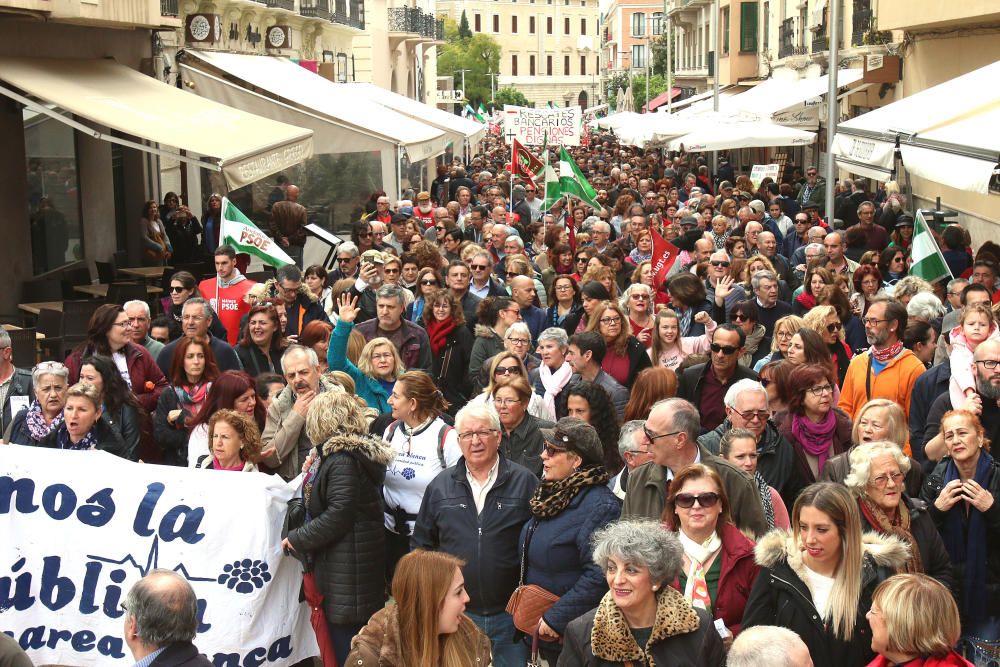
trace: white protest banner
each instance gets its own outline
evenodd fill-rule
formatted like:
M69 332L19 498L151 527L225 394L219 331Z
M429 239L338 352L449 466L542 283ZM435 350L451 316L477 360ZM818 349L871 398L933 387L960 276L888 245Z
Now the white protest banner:
M524 146L540 146L544 144L551 146L579 146L581 141L582 115L581 107L577 106L562 108L533 108L504 105L504 137L509 146L515 138Z
M770 176L774 182L778 182L779 164L769 164L767 165L753 165L751 170L750 179L755 189L759 188L763 179Z
M156 567L177 571L190 582L198 598L199 624L195 644L217 667L286 666L318 653L307 606L298 602L302 571L296 559L284 555L280 547L282 522L293 488L279 478L259 473L238 473L134 463L100 451L72 451L8 445L0 447L0 609L0 631L12 636L36 663L76 666L131 665L135 662L123 639L122 603L131 587Z

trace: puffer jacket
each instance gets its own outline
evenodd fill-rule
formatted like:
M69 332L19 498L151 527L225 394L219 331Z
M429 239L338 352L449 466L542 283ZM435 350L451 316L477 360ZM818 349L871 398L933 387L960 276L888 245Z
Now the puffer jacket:
M374 614L358 635L353 639L351 651L345 665L360 667L401 667L405 650L401 643L397 605L393 603ZM476 647L475 654L468 657L467 667L484 667L492 664L490 640L470 621L462 624L463 631L473 633L476 639Z
M591 539L594 532L619 519L621 512L620 501L605 484L584 487L562 512L553 517L529 520L521 531L520 550L523 554L526 538L537 520L537 525L530 540L525 577L525 584L536 584L561 598L543 615L544 621L561 636L570 622L596 605L608 589L604 573L592 560L593 546ZM544 642L546 650L559 651L558 645Z
M531 516L528 503L538 484L538 479L531 471L500 456L494 484L487 493L482 512L477 513L464 458L451 468L439 473L425 490L411 542L411 547L443 551L463 559L466 563L463 570L467 592L471 598L467 608L476 614L494 614L503 611L518 582L521 561L517 543L523 526Z
M758 470L768 484L778 490L787 507L791 507L798 494L807 483L802 476L800 468L797 463L794 448L781 434L773 421L769 420L758 444ZM698 438L699 444L716 456L721 456L721 438L734 427L728 417L719 426Z
M190 433L185 423L194 416L185 411L175 423L170 423L167 418L170 412L181 407L176 392L172 386L161 393L153 419L154 435L162 455L161 464L185 467L188 463L187 448Z
M897 538L867 532L863 537L862 586L853 635L849 641L833 635L832 625L822 619L813 604L801 551L792 532L775 530L761 539L755 548L755 558L761 569L747 602L742 628L746 629L761 625L775 625L795 631L810 650L815 667L861 667L868 664L875 656L871 648L871 629L866 617L875 587L896 572L906 563L908 548Z
M478 377L485 361L505 350L503 339L490 327L478 323L474 329L475 337L469 363L469 375L474 378Z
M644 648L638 645L622 613L610 593L606 594L597 607L570 623L567 629L563 650L557 663L558 667L623 667L627 665L650 665L678 667L722 667L725 663L725 653L722 641L707 610L696 609L680 593L666 586L657 596L656 616L649 641Z
M385 559L382 500L381 490L386 470L394 455L388 443L374 435L334 435L318 448L321 459L307 502L307 509L313 520L289 533L288 540L300 556L306 556L313 569L318 587L324 598L324 610L329 624L362 624L384 605L385 583L384 579Z

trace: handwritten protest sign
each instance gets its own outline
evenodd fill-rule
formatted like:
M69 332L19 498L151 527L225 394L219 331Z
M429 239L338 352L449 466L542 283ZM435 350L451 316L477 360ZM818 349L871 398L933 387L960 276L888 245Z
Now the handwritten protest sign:
M275 476L138 464L98 451L68 451L11 445L0 448L0 616L0 630L13 637L36 664L129 666L135 662L123 639L123 611L120 606L132 586L154 567L177 571L190 582L198 598L199 626L195 644L218 667L254 665L289 665L318 653L306 605L298 603L302 569L295 559L284 556L280 548L282 522L293 488Z
M753 165L751 170L750 179L755 189L760 187L762 180L767 177L771 177L773 181L778 182L779 164L769 164L767 165Z
M581 107L577 106L551 109L541 108L537 109L533 108L504 105L504 135L509 145L515 137L523 146L540 146L546 143L550 146L579 146L581 141L582 115Z

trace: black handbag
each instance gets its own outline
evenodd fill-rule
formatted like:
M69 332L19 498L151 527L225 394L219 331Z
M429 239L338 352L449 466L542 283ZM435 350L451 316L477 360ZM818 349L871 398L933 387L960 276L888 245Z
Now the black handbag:
M287 537L290 532L304 526L306 519L306 515L305 502L303 497L294 497L288 501L282 531L282 538Z

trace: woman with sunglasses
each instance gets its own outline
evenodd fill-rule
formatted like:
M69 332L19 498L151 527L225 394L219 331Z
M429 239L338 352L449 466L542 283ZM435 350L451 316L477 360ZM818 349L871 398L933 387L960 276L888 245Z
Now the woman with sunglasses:
M857 504L845 486L828 482L810 485L796 498L791 517L792 532L775 530L762 537L755 549L755 558L761 569L746 604L742 629L763 625L774 625L794 630L809 648L815 667L865 666L875 657L871 645L872 632L867 617L873 593L877 585L894 574L905 564L908 549L898 538L873 533L863 534Z
M504 350L514 355L521 361L529 375L538 369L541 363L540 358L532 353L530 330L525 322L516 322L509 327L504 335ZM493 362L493 357L484 360L478 377L473 378L475 386L473 391L479 391L491 381L488 374Z
M792 370L788 382L791 392L787 402L787 409L775 415L774 419L780 433L793 447L800 477L810 484L819 479L828 460L848 450L851 445L852 422L849 416L835 405L834 391L835 385L830 369L827 365L803 364Z
M878 269L883 279L882 288L891 291L886 288L891 288L900 280L907 275L907 266L905 253L900 248L892 247L888 247L879 254L878 265Z
M746 336L746 340L743 349L743 353L740 357L738 363L747 368L752 368L764 355L765 349L761 344L764 340L766 331L764 325L759 322L758 310L754 301L748 299L736 302L729 313L729 321L743 330Z
M844 339L844 328L835 308L830 305L817 305L807 312L803 318L804 328L812 330L819 334L831 355L833 365L837 372L837 385L842 386L851 358L853 354Z
M589 246L580 247L579 242L577 238L578 244L574 257L573 267L575 271L571 274L578 283L582 284L582 278L588 271L590 261L597 253L593 247Z
M408 321L415 322L422 322L429 297L441 289L442 285L440 274L433 268L429 267L424 267L418 273L416 299L406 307L405 313L405 317Z
M651 311L652 301L652 291L648 286L641 284L631 284L624 292L619 302L620 307L627 315L631 333L647 350L651 348L654 337L653 324L653 316Z
M722 640L727 647L740 629L748 596L760 569L754 561L754 545L732 522L728 500L721 477L712 469L700 463L686 467L677 474L671 483L661 520L676 532L683 548L683 566L680 576L669 584L678 590L696 607L707 610L714 619L723 621L730 634Z
M161 306L170 324L169 328L171 341L181 337L182 330L181 325L183 306L188 299L194 297L201 297L194 275L187 271L178 271L171 276L169 281L168 294L161 299ZM212 319L209 330L213 337L223 340L227 338L227 333L213 308L212 310Z
M489 370L489 382L483 390L468 400L467 405L492 406L492 397L499 384L510 377L519 376L530 384L529 375L522 362L514 353L503 351L493 357L491 364L487 366ZM541 394L534 391L528 400L527 409L528 413L540 420L554 421L556 417L555 410L548 407Z
M761 358L755 365L753 369L758 374L766 364L785 359L792 338L804 325L803 318L792 315L788 315L777 320L774 327L774 332L771 339L770 353Z
M602 362L602 369L624 387L630 388L639 372L652 364L644 346L630 333L631 329L627 324L628 317L620 306L613 301L604 302L596 308L586 330L600 332L607 346L607 352Z
M353 223L351 229L351 240L358 248L358 256L369 250L374 249L374 246L371 223L366 220L360 220Z

